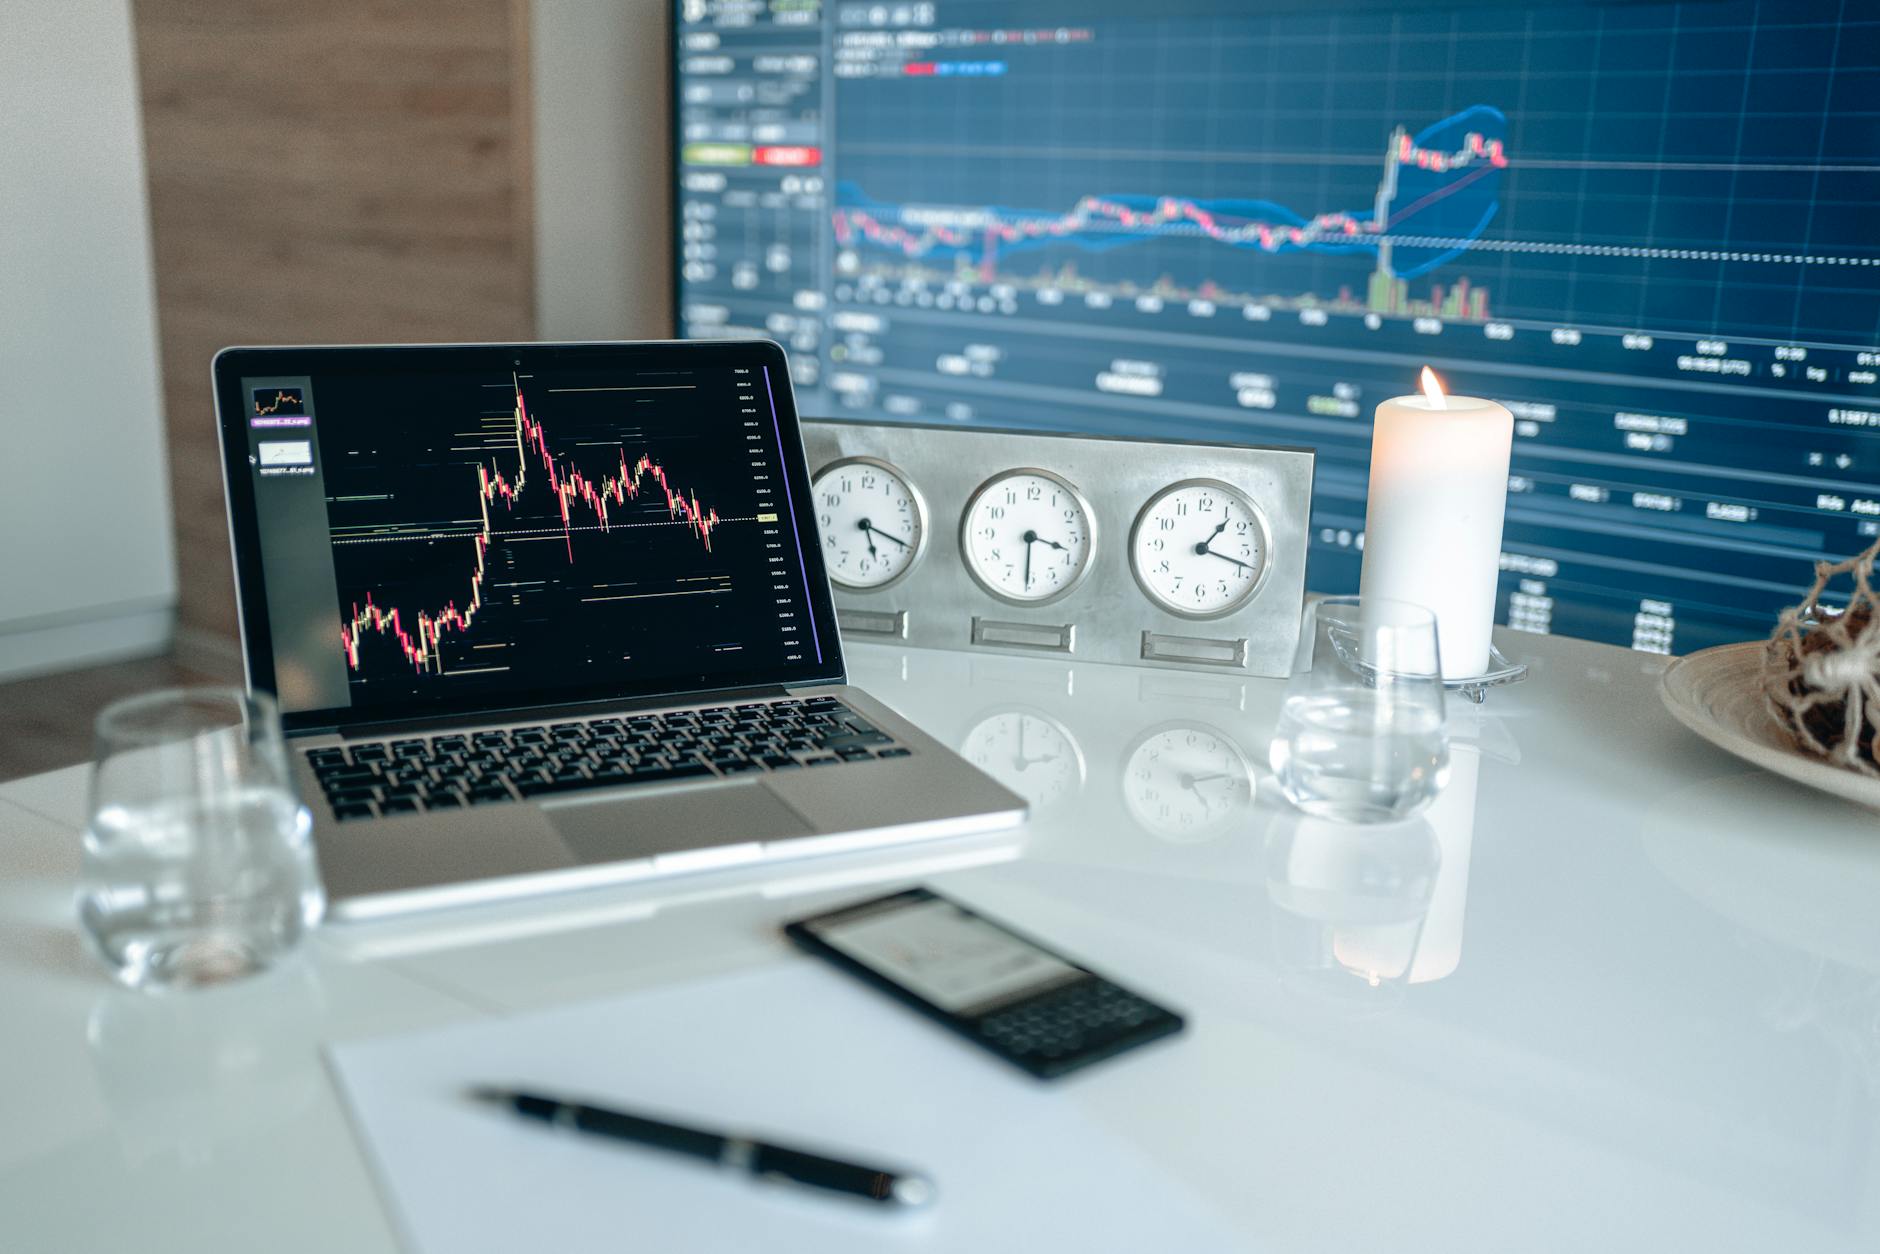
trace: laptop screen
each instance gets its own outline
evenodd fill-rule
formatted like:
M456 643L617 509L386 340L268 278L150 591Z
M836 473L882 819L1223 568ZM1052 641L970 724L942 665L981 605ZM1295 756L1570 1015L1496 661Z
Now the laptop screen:
M783 356L775 344L743 343L230 349L215 366L250 682L275 692L290 729L841 678L840 655L810 507L807 473Z

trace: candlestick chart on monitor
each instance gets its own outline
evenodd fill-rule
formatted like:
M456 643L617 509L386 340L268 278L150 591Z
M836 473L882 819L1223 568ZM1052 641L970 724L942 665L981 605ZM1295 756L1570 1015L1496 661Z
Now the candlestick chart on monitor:
M735 607L769 582L752 523L776 517L767 493L740 467L736 426L699 420L715 406L735 415L745 383L701 379L618 382L549 380L514 374L504 380L445 379L349 405L342 382L323 383L320 424L338 606L331 647L342 655L355 699L379 702L418 693L567 682L585 671L602 680L630 674L643 654L669 669L675 653L693 652L702 671L754 645Z

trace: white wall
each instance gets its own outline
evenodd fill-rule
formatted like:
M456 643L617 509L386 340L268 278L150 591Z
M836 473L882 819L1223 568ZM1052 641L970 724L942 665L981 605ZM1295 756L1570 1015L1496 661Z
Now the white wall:
M163 434L144 160L131 18L127 0L0 0L0 350L0 676L49 669L87 660L160 651L169 639L176 597Z
M671 334L669 162L669 118L666 50L667 0L536 0L532 7L531 46L534 116L537 329L543 339L659 338Z

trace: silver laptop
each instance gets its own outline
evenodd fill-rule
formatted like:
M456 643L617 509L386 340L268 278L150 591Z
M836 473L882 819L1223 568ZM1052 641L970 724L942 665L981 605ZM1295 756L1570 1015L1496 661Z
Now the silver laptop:
M213 363L248 684L277 696L335 918L354 918L764 860L996 830L1023 820L1024 802L880 703L847 684L785 356L772 342L228 348Z

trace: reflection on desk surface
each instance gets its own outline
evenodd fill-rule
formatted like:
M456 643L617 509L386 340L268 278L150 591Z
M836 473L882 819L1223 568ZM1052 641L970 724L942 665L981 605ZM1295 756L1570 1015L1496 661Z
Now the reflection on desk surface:
M1023 860L972 879L984 904L1009 918L1065 920L1055 939L1077 951L1137 956L1130 974L1193 1015L1195 1064L1220 1080L1223 1121L1284 1128L1307 1159L1348 1161L1371 1206L1421 1215L1462 1182L1428 1174L1443 1163L1487 1171L1468 1191L1507 1188L1506 1211L1547 1195L1536 1173L1583 1172L1572 1193L1608 1197L1677 1197L1717 1248L1856 1249L1880 1233L1880 915L1880 818L1765 775L1717 788L1742 770L1664 716L1654 695L1663 660L1551 640L1526 653L1535 677L1476 708L1451 704L1452 784L1422 817L1384 829L1314 825L1280 801L1263 766L1283 689L1279 683L942 654L901 672L888 649L862 651L856 681L927 724L1001 698L1047 712L1083 749L1090 783L1079 796L1034 817ZM1245 761L1257 783L1225 822L1197 822L1177 841L1127 793L1130 764L1169 727L1224 761ZM1154 1146L1208 1187L1232 1189L1236 1170L1169 1138ZM1262 1154L1263 1196L1310 1196L1324 1189ZM1526 1160L1488 1172L1481 1158L1490 1143ZM1809 829L1798 859L1782 846L1794 827Z
M77 824L33 817L81 811L82 774L1 788L0 888L0 1054L20 1062L0 1085L0 1247L25 1229L28 1249L116 1248L123 1233L70 1196L133 1198L140 1226L176 1234L232 1197L265 1196L290 1249L395 1249L318 1059L320 1042L547 1007L798 961L777 934L782 921L918 880L1186 1013L1182 1037L1051 1091L1104 1128L1144 1172L1176 1178L1254 1249L1871 1253L1880 1232L1880 816L1757 772L1682 730L1656 700L1661 658L1502 633L1500 648L1532 665L1530 680L1450 710L1452 783L1411 823L1353 830L1307 820L1278 801L1263 763L1284 685L1231 677L872 646L852 650L852 678L951 746L977 747L1036 791L1033 821L1011 833L319 933L305 951L306 975L221 989L186 1023L76 967L70 912ZM864 1046L877 1019L861 1013L846 1028ZM280 1185L320 1176L321 1191Z

